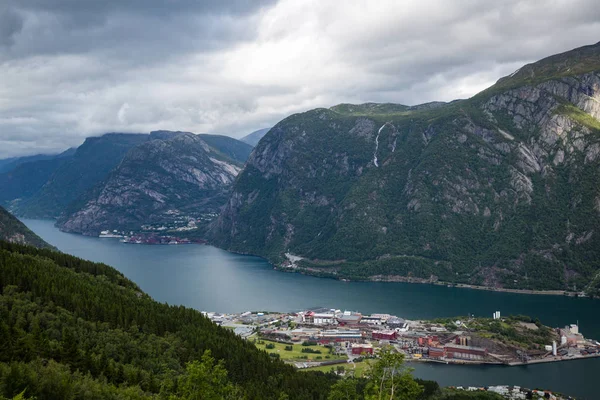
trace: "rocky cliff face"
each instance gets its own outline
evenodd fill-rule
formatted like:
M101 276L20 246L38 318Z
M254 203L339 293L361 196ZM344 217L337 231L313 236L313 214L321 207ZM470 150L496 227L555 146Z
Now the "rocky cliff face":
M308 270L313 273L352 278L464 282L481 285L525 288L580 289L598 286L600 231L600 45L594 45L557 55L525 67L469 100L410 107L395 105L345 105L294 115L277 124L259 143L239 177L225 210L211 228L215 242L230 249L263 255L285 266ZM304 258L291 262L285 252Z
M130 230L139 230L142 225L153 225L171 222L178 217L183 218L200 214L217 213L226 200L231 185L243 164L226 156L220 151L208 145L200 136L189 133L180 133L173 135L154 135L151 140L132 149L106 179L76 201L58 222L58 226L63 230L91 235L97 235L100 231L109 229Z

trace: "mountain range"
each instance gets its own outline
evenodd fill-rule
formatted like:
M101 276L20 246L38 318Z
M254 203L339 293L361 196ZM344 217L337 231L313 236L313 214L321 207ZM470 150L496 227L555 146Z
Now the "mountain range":
M410 106L388 103L342 104L291 115L269 129L259 130L242 139L258 145L254 147L226 136L157 131L147 134L109 134L89 139L72 154L24 163L0 175L0 201L20 216L57 218L62 230L94 235L105 229L137 230L150 224L155 230L176 220L182 228L189 221L201 221L196 233L221 248L263 256L282 269L344 279L463 283L481 286L540 290L555 289L596 293L600 284L600 43L556 55L525 66L470 99Z
M30 156L17 157L13 157L0 160L0 173L11 171L18 167L20 165L37 161L46 160L50 160L54 159L68 157L75 153L76 148L70 148L65 151L59 154L54 154L50 155L46 154L38 154Z
M142 224L160 224L189 216L213 218L227 199L227 194L233 180L252 151L252 146L227 136L168 131L154 131L149 134L113 133L87 138L81 146L57 156L39 156L9 160L5 165L13 165L12 169L0 174L0 202L16 214L22 217L59 219L60 228L67 231L95 235L106 229L139 229Z
M559 54L525 66L470 99L447 103L437 102L412 107L395 104L346 104L295 114L279 122L261 139L235 183L229 201L210 231L214 244L230 250L263 256L285 269L338 278L427 282L457 282L494 287L540 289L597 290L600 285L600 58L600 43Z

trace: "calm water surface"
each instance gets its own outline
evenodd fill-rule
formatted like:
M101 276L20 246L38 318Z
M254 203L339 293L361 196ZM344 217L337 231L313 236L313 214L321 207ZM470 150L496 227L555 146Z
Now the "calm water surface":
M585 336L600 340L600 301L559 296L543 296L502 293L414 284L361 282L346 282L275 271L271 265L261 258L234 254L207 245L156 246L124 244L115 239L87 237L60 232L51 221L23 219L26 225L45 240L65 252L83 258L112 265L158 301L188 306L201 310L223 312L240 312L252 310L294 311L317 306L354 310L366 313L388 313L411 319L422 319L470 314L489 316L498 309L503 315L522 314L538 317L545 325L560 326L579 321L580 329ZM597 381L600 376L600 359L517 367L462 367L433 364L413 364L416 376L436 380L442 385L472 385L511 384L529 387L541 387L588 399L600 399Z

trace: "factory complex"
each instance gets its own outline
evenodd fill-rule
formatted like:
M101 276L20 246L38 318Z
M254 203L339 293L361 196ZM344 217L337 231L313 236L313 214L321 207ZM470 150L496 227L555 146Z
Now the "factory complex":
M382 346L391 346L406 356L407 360L461 364L498 364L511 365L569 360L600 356L600 343L587 339L580 333L578 324L572 324L559 328L550 328L530 321L525 317L502 317L499 311L491 313L492 318L465 317L435 320L408 320L388 314L377 314L363 315L359 312L325 308L316 308L293 313L282 313L250 312L224 315L212 313L204 313L215 322L233 329L242 336L292 345L308 345L328 347L330 353L343 357L344 362L352 362L357 359L376 357ZM287 360L299 367L326 364L326 360L320 362L305 355L303 360Z

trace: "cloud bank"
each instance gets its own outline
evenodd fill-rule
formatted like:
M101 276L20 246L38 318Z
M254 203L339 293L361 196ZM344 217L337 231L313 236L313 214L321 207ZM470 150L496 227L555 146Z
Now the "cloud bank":
M290 114L318 107L327 107L343 102L392 102L412 105L429 101L469 97L528 62L600 40L600 9L595 1L582 0L470 1L415 0L341 1L282 0L276 1L116 0L9 0L0 6L0 158L43 152L56 152L81 143L85 137L106 132L146 132L156 129L173 129L226 134L236 137L275 123Z

